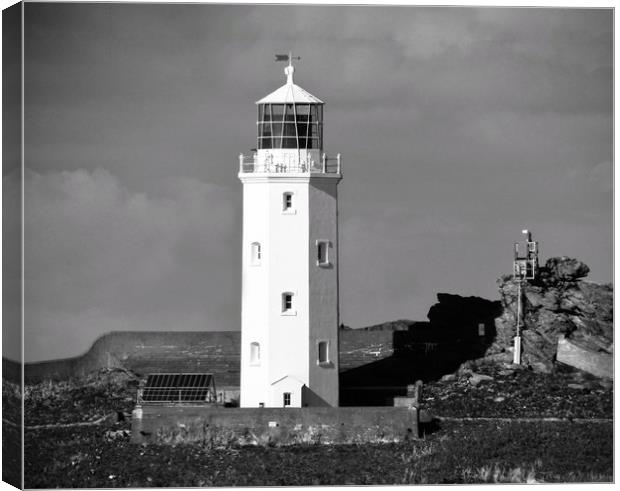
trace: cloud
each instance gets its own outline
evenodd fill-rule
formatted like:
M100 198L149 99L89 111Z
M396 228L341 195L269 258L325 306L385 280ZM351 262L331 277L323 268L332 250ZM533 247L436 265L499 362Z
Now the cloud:
M159 330L163 329L196 330L236 329L238 325L230 325L236 303L233 255L221 245L230 241L234 230L233 207L227 190L212 184L189 178L167 178L150 183L147 191L138 191L125 187L117 177L104 169L99 168L92 171L83 170L42 173L27 172L25 186L25 295L26 309L25 328L26 358L31 360L73 355L86 349L96 337L113 329Z
M410 17L410 22L402 22L399 28L394 31L394 39L402 48L403 52L406 57L425 60L450 52L456 52L462 55L469 54L480 37L471 21L475 11L469 11L458 10L459 15L452 15L456 12L432 10L421 10Z
M21 184L20 173L18 167L13 167L13 169L3 177L2 200L2 273L3 277L2 298L2 343L3 355L16 361L21 359L21 227Z

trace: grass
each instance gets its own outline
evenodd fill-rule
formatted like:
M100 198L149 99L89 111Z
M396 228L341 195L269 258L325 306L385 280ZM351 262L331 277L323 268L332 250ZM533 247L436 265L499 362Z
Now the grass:
M217 448L200 445L132 445L126 437L111 441L105 438L106 428L94 427L29 431L26 435L26 486L30 488L53 487L114 487L219 486L334 485L513 482L611 482L613 478L613 429L611 423L588 424L566 423L499 423L481 422L455 423L442 423L438 430L424 439L401 444L376 444L327 446L311 444L288 447L252 446Z
M583 372L573 371L546 374L536 373L526 369L504 372L497 365L487 365L475 369L474 372L492 376L493 380L481 382L478 386L471 386L466 376L450 382L431 382L423 387L423 404L431 413L444 416L466 417L550 417L573 418L613 418L613 389L608 385L603 385L597 380ZM570 383L584 388L569 388Z
M140 379L130 373L119 369L103 369L82 380L76 379L60 382L47 381L32 385L25 385L24 390L25 402L25 422L26 426L92 421L113 411L130 412L135 404L136 398L136 389Z
M27 488L123 487L360 485L514 482L613 482L613 423L444 421L422 439L404 443L333 445L318 445L315 437L289 447L274 446L267 440L256 439L253 445L240 446L233 438L223 443L205 439L199 443L139 446L130 444L129 437L116 430L129 429L130 421L116 423L112 420L100 425L63 428L31 429L25 432L25 484ZM520 371L506 376L494 374L494 380L472 387L463 380L430 384L425 389L426 404L437 414L449 416L548 416L547 405L558 399L555 416L611 417L612 389L602 389L592 383L581 390L566 389L565 375L545 376ZM55 384L49 383L26 387L26 425L87 421L116 411L127 412L133 408L137 379L128 373L113 370L99 372L86 380ZM18 400L18 395L9 386L2 392L5 399ZM513 401L505 406L492 403L501 394Z

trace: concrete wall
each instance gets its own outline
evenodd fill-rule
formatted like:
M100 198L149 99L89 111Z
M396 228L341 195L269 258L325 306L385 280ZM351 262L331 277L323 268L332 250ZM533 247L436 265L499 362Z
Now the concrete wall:
M338 408L324 407L302 408L232 408L228 409L200 406L179 405L175 406L143 406L135 409L132 419L132 439L134 443L164 443L171 444L195 442L211 445L252 444L256 445L279 444L398 442L416 438L419 432L418 415L416 408L373 407L359 408Z

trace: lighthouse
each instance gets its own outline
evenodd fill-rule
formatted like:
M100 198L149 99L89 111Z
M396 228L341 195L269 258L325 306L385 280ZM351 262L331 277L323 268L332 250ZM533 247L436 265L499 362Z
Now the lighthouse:
M341 179L340 156L329 158L324 152L323 102L293 82L294 68L291 54L275 56L289 62L284 71L287 83L257 102L257 148L251 156L239 155L239 178L243 185L241 353L240 407L281 407L338 406L338 336L339 314L338 269L338 207L337 186Z

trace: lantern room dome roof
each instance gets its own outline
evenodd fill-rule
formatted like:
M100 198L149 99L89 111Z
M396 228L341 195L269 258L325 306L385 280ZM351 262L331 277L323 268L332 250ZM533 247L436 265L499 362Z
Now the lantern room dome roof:
M284 70L287 77L287 83L268 95L256 102L256 104L269 104L273 103L277 104L292 103L298 103L323 104L323 101L322 101L293 82L294 67L289 65Z

